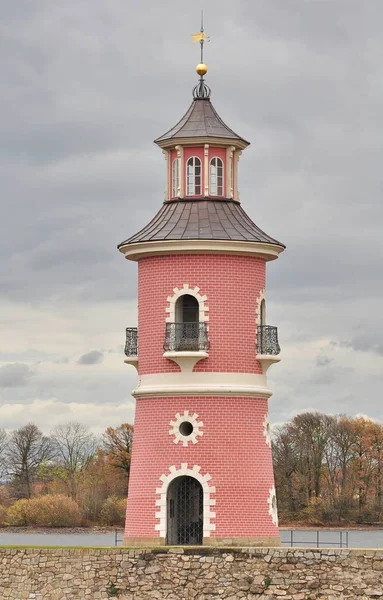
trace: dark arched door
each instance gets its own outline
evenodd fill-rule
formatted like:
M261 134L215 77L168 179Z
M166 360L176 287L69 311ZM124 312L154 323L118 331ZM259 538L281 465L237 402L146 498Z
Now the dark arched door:
M203 538L203 489L201 485L195 478L187 476L181 476L173 480L168 488L167 499L167 545L197 545L202 544Z

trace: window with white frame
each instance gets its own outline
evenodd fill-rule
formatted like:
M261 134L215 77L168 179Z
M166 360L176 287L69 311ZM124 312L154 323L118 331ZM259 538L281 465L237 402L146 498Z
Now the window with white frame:
M210 194L216 196L223 196L223 161L217 157L213 157L210 162Z
M179 165L180 161L179 158L177 158L173 160L172 167L172 197L175 197L179 195L179 184L180 180Z
M197 157L190 157L187 162L187 196L201 195L201 160Z

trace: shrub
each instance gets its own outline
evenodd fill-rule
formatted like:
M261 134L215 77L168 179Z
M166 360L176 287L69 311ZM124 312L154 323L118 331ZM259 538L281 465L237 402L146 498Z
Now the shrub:
M27 512L27 524L45 527L62 527L77 526L81 524L82 518L78 504L70 498L62 494L55 495L46 495L34 498L28 501Z
M7 514L8 510L5 506L1 505L0 506L0 527L4 527L7 523Z
M125 521L126 505L126 500L119 498L116 496L109 496L103 503L101 508L100 517L101 524L106 525L114 525L123 526Z
M6 523L10 526L24 526L28 524L27 517L27 508L29 501L25 499L22 499L17 501L8 509Z

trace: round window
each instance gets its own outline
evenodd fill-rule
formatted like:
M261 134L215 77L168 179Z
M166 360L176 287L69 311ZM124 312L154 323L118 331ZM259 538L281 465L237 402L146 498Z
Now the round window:
M193 431L194 428L192 423L188 421L184 421L180 423L179 427L179 431L181 435L186 437L191 435Z

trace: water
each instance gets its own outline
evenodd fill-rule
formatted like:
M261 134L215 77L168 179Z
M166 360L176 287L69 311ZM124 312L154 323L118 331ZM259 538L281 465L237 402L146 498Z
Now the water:
M0 545L41 546L68 546L91 547L109 547L115 545L115 533L92 533L88 534L80 533L78 534L72 533L10 533L0 533ZM383 529L379 530L350 530L348 536L348 546L351 548L383 548ZM316 547L317 543L317 537L316 530L298 530L293 532L294 546L309 547ZM321 530L319 536L319 547L325 547L340 548L339 544L340 540L339 531L327 530ZM286 531L282 530L280 533L283 546L290 546L290 531ZM342 532L343 545L347 539L345 532ZM119 532L118 536L119 542L122 538L122 533Z
M383 548L383 529L379 530L352 530L348 532L348 548ZM319 530L319 542L318 546L324 548L339 548L341 541L346 548L346 531L342 531L342 536L339 531L329 530ZM297 530L293 532L293 542L294 547L317 547L317 530ZM280 530L281 541L283 546L291 546L291 531Z
M115 533L91 533L87 534L81 533L78 534L74 533L6 533L0 533L0 545L22 545L39 546L69 546L92 547L107 547L115 545ZM122 540L122 533L119 533L118 538Z

